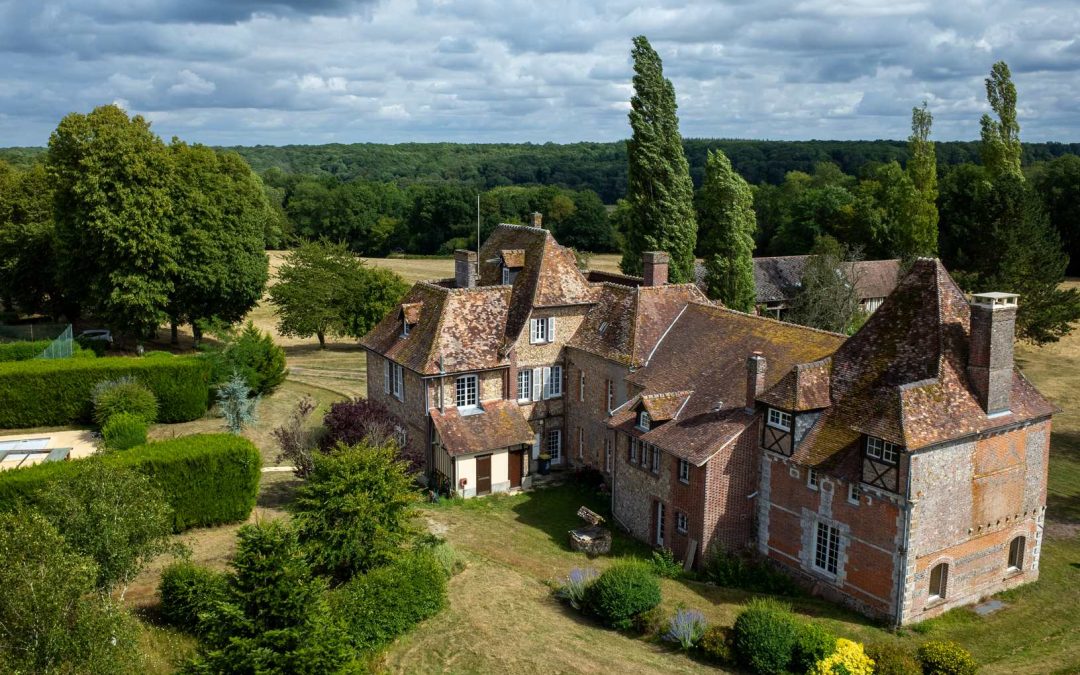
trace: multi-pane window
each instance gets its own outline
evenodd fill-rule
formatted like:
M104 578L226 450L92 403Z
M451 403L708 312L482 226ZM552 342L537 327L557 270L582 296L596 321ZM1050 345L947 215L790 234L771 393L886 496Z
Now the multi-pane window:
M556 398L561 396L563 392L563 375L562 366L558 365L554 365L549 368L543 368L544 382L544 398Z
M612 473L613 467L613 454L611 444L611 440L605 437L604 441L605 463L605 469L606 473Z
M561 429L552 429L548 431L547 440L547 451L551 458L551 463L556 464L561 463L562 455L561 457L562 440Z
M1019 570L1023 569L1023 562L1026 543L1026 539L1023 535L1013 538L1010 544L1008 562L1008 568L1011 570Z
M650 414L646 411L640 411L639 416L638 427L643 430L648 431L650 428Z
M866 453L868 457L889 463L896 464L898 460L898 446L892 443L879 438L868 436L866 440Z
M403 321L402 328L402 332L401 334L403 338L409 335L411 329L411 325L407 321Z
M614 410L615 392L614 381L610 379L606 383L606 395L607 409L609 413Z
M818 474L816 469L812 468L807 470L807 485L810 489L817 490L819 485L818 478Z
M404 400L403 366L386 359L384 362L384 391L392 395L399 400Z
M654 446L650 446L651 452L651 471L654 473L659 473L660 467L660 457L661 453L659 449Z
M637 438L630 437L629 457L629 461L633 464L638 462L638 454L639 450Z
M861 487L859 483L853 482L848 484L848 501L853 504L856 505L860 504L861 498Z
M676 511L676 528L679 533L684 534L688 533L688 518L686 514L680 511Z
M581 370L579 376L579 401L583 402L585 400L586 376L585 371Z
M530 341L532 344L549 343L554 341L554 317L536 318L530 320Z
M817 525L814 565L819 570L835 575L838 571L839 549L840 538L838 529L820 521Z
M511 282L511 270L507 267L503 266L502 269L502 285L509 285Z
M457 378L455 383L456 403L457 407L462 408L476 407L478 404L478 379L476 375L465 375Z
M792 418L791 414L777 409L770 408L768 411L768 425L784 431L790 431Z
M517 378L517 396L519 403L532 400L533 376L533 372L529 369L523 369L518 371Z
M929 591L929 600L937 600L946 598L948 578L948 563L940 563L932 568L930 576Z
M678 476L680 481L684 483L689 483L690 465L688 461L684 459L678 459Z

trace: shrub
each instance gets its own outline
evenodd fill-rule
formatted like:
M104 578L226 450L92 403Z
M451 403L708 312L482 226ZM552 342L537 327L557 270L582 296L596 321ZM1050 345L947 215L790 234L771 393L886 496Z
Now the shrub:
M836 651L819 661L806 671L810 675L873 675L875 663L864 652L862 645L840 637L836 642Z
M976 673L978 666L973 656L966 650L955 642L936 640L927 642L920 646L918 650L918 657L925 675L971 675Z
M199 633L199 614L211 610L217 602L227 600L227 578L225 574L195 565L189 562L179 562L166 567L162 572L158 588L162 617L170 624L192 633Z
M874 661L874 672L878 675L922 675L922 667L917 659L906 649L894 643L882 642L869 645L865 649L867 656Z
M75 343L82 349L90 352L97 357L103 357L109 346L109 343L104 340L97 340L86 338L75 338Z
M387 565L357 576L333 592L330 601L335 614L343 618L354 647L363 652L372 652L389 643L419 622L439 612L446 605L446 577L440 564L428 551L414 551Z
M409 442L405 432L406 426L399 418L392 414L387 406L380 401L362 398L357 398L333 403L322 421L326 431L320 440L320 446L325 452L340 444L353 445L363 443L371 445L383 445L392 440L397 444L401 458L408 462L410 471L415 472L422 467L423 457Z
M112 357L85 359L34 360L0 364L0 428L17 428L64 425L92 420L91 390L100 382L128 376L149 388L158 400L158 421L171 423L196 419L204 415L207 409L209 388L209 364L204 358L188 356L169 359L143 359L135 357Z
M125 450L146 443L148 426L144 418L136 414L123 412L114 415L102 426L102 435L105 447L111 450Z
M314 399L305 394L297 403L296 407L284 424L274 429L271 434L277 443L280 451L275 461L279 463L283 460L287 460L294 466L294 473L297 477L306 478L313 470L313 456L317 446L317 432L311 429L308 420L316 405Z
M261 463L259 453L251 441L224 433L186 436L166 441L153 442L118 453L76 461L42 463L31 467L0 472L0 510L11 510L21 501L36 502L42 489L51 482L69 479L85 470L91 463L100 462L112 466L130 467L146 475L164 491L166 500L173 511L173 529L178 532L192 527L213 525L246 520L254 506L259 484Z
M91 392L91 399L94 420L101 428L113 416L124 413L135 415L143 419L149 424L154 422L157 416L158 408L157 399L149 388L127 375L115 380L105 380L95 385Z
M763 563L749 561L737 555L719 551L707 559L703 572L705 577L717 585L773 595L796 596L801 595L801 589L791 577Z
M615 628L626 629L631 627L635 616L657 606L661 600L659 584L649 564L636 561L616 562L603 572L595 582L589 586L586 592L586 606L607 624Z
M217 404L221 416L225 418L227 427L230 433L239 435L245 427L256 421L256 407L260 398L252 398L252 391L241 374L235 371L229 381L217 390Z
M575 610L582 610L585 605L585 595L588 588L598 577L596 570L589 568L585 569L573 568L557 592L558 597L565 599Z
M271 393L284 382L287 375L285 350L275 344L270 334L262 332L249 321L238 334L226 336L224 346L220 351L211 352L211 359L214 363L213 382L218 383L225 382L235 372L239 372L257 395L265 395Z
M837 639L830 631L816 623L808 622L801 625L798 631L792 659L793 671L801 673L809 671L818 663L836 651Z
M667 630L669 619L660 604L648 610L633 616L632 623L633 630L642 636L657 636Z
M735 649L741 664L755 673L783 673L792 662L799 627L789 607L771 599L754 598L738 616L733 627Z
M445 574L448 579L454 576L464 570L466 565L465 561L461 554L448 543L443 542L434 546L429 549L431 555L442 568Z
M665 640L678 643L683 650L689 650L696 646L702 638L707 628L707 623L702 612L695 610L679 609L675 615L670 619L668 630L664 636Z
M672 579L679 578L683 573L683 566L675 560L673 551L667 548L663 548L659 550L653 551L651 561L653 572L659 577Z
M36 358L51 344L51 340L38 340L34 341L24 341L5 343L0 343L0 362L7 362L27 360Z
M699 647L706 657L719 664L731 664L735 658L733 647L733 631L730 627L713 625L707 628L699 643Z

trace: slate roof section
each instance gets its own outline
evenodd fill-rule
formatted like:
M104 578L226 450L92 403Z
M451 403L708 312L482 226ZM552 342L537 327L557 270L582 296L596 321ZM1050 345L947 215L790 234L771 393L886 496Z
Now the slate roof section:
M970 312L966 298L937 259L920 259L863 327L833 354L829 385L830 405L798 445L793 457L797 461L826 468L858 467L849 457L860 453L859 440L863 433L893 442L910 451L1001 427L1044 418L1055 410L1018 371L1014 371L1010 414L990 417L983 411L967 378Z
M502 338L501 356L508 354L527 321L533 307L555 307L593 303L595 296L595 290L578 268L573 251L558 244L549 231L539 228L517 225L499 224L479 250L479 286L501 285L502 252L522 250L525 264L514 281Z
M450 456L480 453L533 442L533 431L521 412L517 403L505 400L481 401L483 412L462 415L457 408L448 408L442 411L437 408L430 409L430 414L441 441Z
M800 287L803 273L810 255L762 257L753 259L756 296L756 303L763 304L790 300ZM887 297L897 285L900 271L900 260L858 261L849 267L849 277L855 276L859 300ZM695 267L695 281L700 288L706 289L704 263L696 262Z
M657 343L680 312L691 302L709 302L703 293L693 284L672 284L661 286L624 286L612 283L603 283L596 286L596 303L590 310L568 346L632 367L638 367L644 364Z
M644 397L673 392L693 392L676 417L645 432L636 430L633 410L641 399L633 399L615 412L608 424L699 466L732 441L756 418L745 411L746 359L755 351L761 351L767 360L766 387L772 387L799 362L817 361L834 352L844 340L843 336L731 310L705 302L690 302L659 343L648 364L628 377L628 382L641 388Z
M406 337L401 336L401 312L390 312L359 342L362 346L383 355L404 367L424 375L480 370L509 365L499 353L503 335L501 329L507 319L511 290L509 286L493 286L464 289L451 288L431 282L417 282L402 300L402 306L422 305L417 322Z

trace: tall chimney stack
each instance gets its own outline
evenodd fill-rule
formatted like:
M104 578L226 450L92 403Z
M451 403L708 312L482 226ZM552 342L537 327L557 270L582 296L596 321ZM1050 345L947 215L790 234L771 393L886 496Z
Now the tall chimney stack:
M759 351L755 351L747 358L746 397L745 407L747 412L753 412L756 408L756 399L764 392L765 386L765 380L767 369L767 361L764 355Z
M535 228L543 228L542 219L542 212L533 212L531 215L531 226Z
M650 251L644 252L642 256L644 284L646 286L661 286L667 284L668 280L668 270L670 257L668 253L663 251Z
M477 253L473 251L459 249L455 251L455 277L456 287L461 288L472 288L476 286L477 264Z
M970 344L968 366L968 373L980 403L986 413L992 415L1008 412L1013 377L1015 324L1018 305L1018 294L991 292L972 295L970 322Z

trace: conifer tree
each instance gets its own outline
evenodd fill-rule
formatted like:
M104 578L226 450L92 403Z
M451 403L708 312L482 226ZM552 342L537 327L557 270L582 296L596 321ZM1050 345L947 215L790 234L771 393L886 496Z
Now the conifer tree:
M937 250L938 226L939 216L936 203L938 195L936 156L933 142L929 140L933 118L924 100L923 106L912 108L912 134L909 138L908 145L910 156L907 166L907 173L917 193L917 198L912 212L910 251L904 253L916 256L930 256L935 254Z
M707 291L710 298L718 299L730 308L746 312L753 310L756 295L753 271L753 256L756 221L751 190L746 182L733 168L723 151L708 152L704 179L699 197L702 241L699 246L705 259Z
M993 65L990 77L985 80L988 101L998 120L985 113L981 119L981 143L980 154L984 165L992 177L1008 174L1023 177L1021 170L1021 145L1019 137L1020 129L1016 114L1017 92L1011 78L1010 70L1004 61L999 61Z
M645 251L656 250L668 252L671 256L669 273L671 282L691 282L694 277L694 255L697 228L693 206L693 189L678 127L676 98L672 83L663 76L661 59L643 35L633 38L634 87L629 118L633 133L628 145L629 168L628 175L628 195L632 216L628 225L621 269L628 274L639 274L641 270L641 254Z

